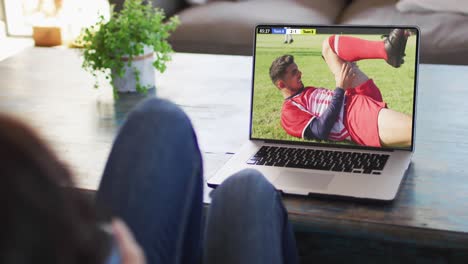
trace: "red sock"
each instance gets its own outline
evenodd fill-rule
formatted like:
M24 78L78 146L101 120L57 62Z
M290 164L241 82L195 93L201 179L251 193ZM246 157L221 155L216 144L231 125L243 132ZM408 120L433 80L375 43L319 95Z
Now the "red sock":
M343 60L352 62L364 59L382 59L387 60L388 56L383 41L374 41L366 40L354 37L332 35L334 36L329 37L329 44L333 51Z

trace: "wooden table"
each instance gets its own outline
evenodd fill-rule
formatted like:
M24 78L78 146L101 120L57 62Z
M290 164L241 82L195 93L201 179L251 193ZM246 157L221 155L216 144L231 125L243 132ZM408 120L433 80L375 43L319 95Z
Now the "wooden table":
M468 259L468 161L468 109L465 105L468 99L468 66L421 65L417 110L416 151L410 168L396 200L389 204L377 204L312 197L285 196L284 200L291 219L298 233L309 234L306 239L315 239L306 246L300 246L300 251L311 257L325 257L332 261L346 260L361 261L364 254L369 262L388 258L389 253L397 263L416 258L423 261L452 262ZM76 50L45 48L31 48L15 56L0 62L0 111L11 113L24 119L41 132L77 176L79 188L96 189L114 137L126 114L142 98L138 96L126 96L114 102L109 88L94 90L92 77L80 68L81 61ZM236 151L248 136L248 126L252 61L250 57L236 56L189 54L175 54L164 75L157 76L157 95L172 100L182 107L191 118L198 136L205 161L205 176L211 176ZM339 256L341 252L354 254L354 258ZM356 247L354 241L366 246Z

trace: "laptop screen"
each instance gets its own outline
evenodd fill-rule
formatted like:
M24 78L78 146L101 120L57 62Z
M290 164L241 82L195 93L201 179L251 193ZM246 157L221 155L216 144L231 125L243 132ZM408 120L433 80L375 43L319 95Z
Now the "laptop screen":
M303 143L315 145L413 150L416 84L418 57L419 32L417 28L411 27L400 28L388 27L258 25L255 32L254 66L250 138L285 143Z

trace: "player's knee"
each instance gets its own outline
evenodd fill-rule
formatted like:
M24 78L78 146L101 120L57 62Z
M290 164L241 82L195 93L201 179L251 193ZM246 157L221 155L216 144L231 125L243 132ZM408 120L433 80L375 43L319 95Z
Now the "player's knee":
M329 43L329 39L328 38L326 39L322 42L322 55L325 56L331 51L331 48Z
M333 35L325 39L322 43L322 54L325 55L331 52L333 53L335 52L333 48L334 38L335 40L335 35Z

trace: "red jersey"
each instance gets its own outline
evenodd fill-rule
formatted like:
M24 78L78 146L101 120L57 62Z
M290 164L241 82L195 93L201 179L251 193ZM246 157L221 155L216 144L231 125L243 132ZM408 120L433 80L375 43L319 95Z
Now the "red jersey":
M319 117L328 107L331 102L334 92L328 89L311 87L306 87L301 92L286 99L283 104L281 116L281 124L287 133L295 137L304 138L304 134L305 130L310 124L315 117ZM329 135L329 139L335 141L340 141L348 139L351 139L349 134L343 123L344 101L340 111L339 116L332 128L332 129Z

